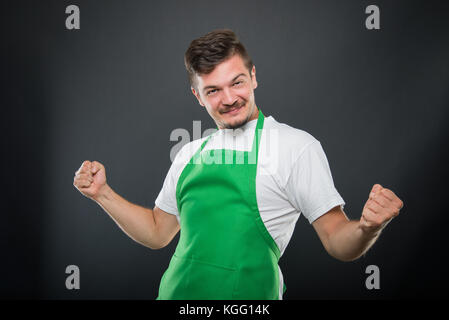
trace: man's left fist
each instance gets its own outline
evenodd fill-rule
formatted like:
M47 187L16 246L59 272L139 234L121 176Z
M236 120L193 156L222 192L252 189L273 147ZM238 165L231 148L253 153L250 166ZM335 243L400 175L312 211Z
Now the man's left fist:
M385 188L378 184L375 184L372 189L368 200L364 206L360 223L362 230L375 233L383 229L392 219L398 215L403 206L403 202L390 190Z

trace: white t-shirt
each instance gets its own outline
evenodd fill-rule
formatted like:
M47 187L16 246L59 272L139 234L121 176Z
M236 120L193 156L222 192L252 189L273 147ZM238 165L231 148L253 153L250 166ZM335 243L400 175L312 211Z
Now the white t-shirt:
M263 130L259 148L259 155L256 179L256 194L260 215L267 229L278 246L282 255L290 240L296 223L301 213L308 219L311 223L337 205L344 206L344 202L334 185L327 159L319 141L306 132L276 121L273 116L265 117ZM183 146L176 156L169 170L159 194L155 201L156 206L168 213L176 215L179 220L176 197L176 188L179 177L185 166L207 137L202 137ZM241 151L251 151L257 119L254 119L237 130L227 129L217 130L206 144L202 152L213 149L229 149ZM282 283L279 289L282 293Z

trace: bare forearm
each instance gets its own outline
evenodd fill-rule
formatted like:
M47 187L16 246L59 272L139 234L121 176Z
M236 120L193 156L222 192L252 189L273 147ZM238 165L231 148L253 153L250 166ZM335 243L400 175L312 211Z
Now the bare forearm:
M136 205L128 201L116 193L107 184L104 191L99 196L94 199L108 214L128 236L137 242L145 246L155 249L159 247L158 241L156 224L154 219L153 210Z
M371 190L368 200L363 209L360 221L345 221L339 224L334 232L331 232L329 238L329 253L340 260L347 261L351 261L356 259L363 255L375 242L378 238L381 232L394 217L398 216L399 210L403 207L403 203L391 190L384 188L379 184L375 184Z
M336 258L343 261L352 261L358 258L367 252L369 249L375 242L379 236L381 231L373 232L364 231L361 227L359 221L352 220L341 224L339 228L329 237L329 246L328 250L331 255Z

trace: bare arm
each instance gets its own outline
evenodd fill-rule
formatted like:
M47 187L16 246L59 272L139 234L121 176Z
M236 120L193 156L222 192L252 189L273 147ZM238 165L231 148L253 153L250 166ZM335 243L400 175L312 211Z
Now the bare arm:
M365 254L378 238L381 232L392 219L398 215L403 205L402 201L390 190L383 188L379 185L375 185L372 190L369 198L364 207L360 221L352 220L351 222L339 206L334 208L313 222L312 224L316 231L327 252L332 256L343 261L352 261Z
M104 193L94 199L108 214L127 235L138 243L153 249L158 249L166 246L173 238L179 230L179 225L175 216L164 211L157 207L152 210L129 202L116 193L107 185L107 187Z
M157 207L152 210L132 203L128 201L113 191L106 182L106 178L104 166L98 162L85 161L81 167L76 173L74 180L74 185L82 194L98 203L127 235L138 243L153 249L158 249L164 247L172 240L179 230L179 225L175 216L164 211Z
M335 258L342 261L351 261L356 259L366 253L375 242L380 234L380 230L378 233L365 233L360 227L359 221L353 220L349 220L342 210L340 206L334 208L313 222L312 224L318 235L323 245L328 253Z

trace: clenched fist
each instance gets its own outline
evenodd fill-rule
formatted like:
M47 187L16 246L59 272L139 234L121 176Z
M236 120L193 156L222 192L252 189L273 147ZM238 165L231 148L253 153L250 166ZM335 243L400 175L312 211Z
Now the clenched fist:
M390 190L385 188L378 184L375 184L372 189L369 198L364 207L360 221L360 226L364 231L376 233L384 228L394 217L398 216L400 210L403 206L403 202Z
M73 185L85 196L94 200L99 196L106 185L106 177L105 170L104 166L100 163L96 161L84 161L79 169L75 173L74 181Z

